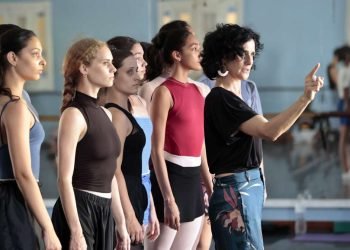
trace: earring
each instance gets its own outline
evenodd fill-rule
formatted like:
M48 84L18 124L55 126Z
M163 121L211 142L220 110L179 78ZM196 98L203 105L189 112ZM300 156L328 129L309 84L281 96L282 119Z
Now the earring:
M217 72L219 76L223 77L227 76L229 72L227 70L224 72L223 72L219 69Z

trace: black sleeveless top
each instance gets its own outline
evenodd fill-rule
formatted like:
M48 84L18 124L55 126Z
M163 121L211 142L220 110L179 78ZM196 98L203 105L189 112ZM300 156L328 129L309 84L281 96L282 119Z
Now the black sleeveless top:
M124 145L123 160L121 165L121 169L124 175L127 175L141 178L142 174L142 152L146 142L146 137L143 130L139 125L136 120L131 113L120 106L114 103L108 103L104 106L107 108L116 108L123 112L130 121L133 127L132 131L126 138Z
M73 101L67 106L77 108L84 116L87 126L87 131L83 138L78 142L76 150L74 171L73 174L73 187L79 189L98 192L107 193L111 193L111 183L115 173L116 167L116 159L120 152L120 141L113 125L103 108L97 105L97 99L77 91Z

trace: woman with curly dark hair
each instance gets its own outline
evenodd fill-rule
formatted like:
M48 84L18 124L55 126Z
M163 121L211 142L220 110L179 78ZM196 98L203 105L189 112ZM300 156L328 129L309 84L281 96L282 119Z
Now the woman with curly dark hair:
M204 118L205 130L205 138L208 161L210 172L215 175L214 182L214 189L209 206L209 215L216 249L263 249L263 243L261 227L261 216L264 198L264 178L260 168L262 156L261 139L275 140L293 125L296 120L312 100L323 85L323 77L314 77L320 65L318 63L305 78L304 94L292 105L286 110L269 121L254 111L242 100L241 87L241 81L248 79L251 70L254 66L254 60L263 47L260 41L260 36L251 29L229 24L219 24L215 31L208 33L204 40L201 64L204 72L210 79L216 79L216 84L205 100Z

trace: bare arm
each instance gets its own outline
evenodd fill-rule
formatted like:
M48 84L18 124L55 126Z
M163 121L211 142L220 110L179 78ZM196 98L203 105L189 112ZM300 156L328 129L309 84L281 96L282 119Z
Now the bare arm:
M205 143L203 143L201 154L201 176L207 191L208 195L209 199L210 198L213 191L213 187L212 178L211 173L210 175L207 159Z
M122 111L112 108L110 110L112 114L112 121L115 128L119 137L121 145L121 152L117 159L116 164L117 164L115 176L116 176L120 197L120 198L124 213L127 227L132 242L138 243L143 241L144 236L142 227L138 221L135 214L132 204L129 197L127 187L123 173L121 167L123 160L124 145L126 138L132 131L132 125L130 121Z
M164 201L164 223L174 229L178 229L180 224L178 208L175 201L171 187L168 176L167 168L164 157L164 151L165 133L166 123L169 111L173 104L171 96L169 90L163 86L159 86L155 91L153 95L152 103L151 108L151 117L153 125L152 142L151 156L154 167L155 172Z
M126 224L122 206L119 194L118 183L117 185L116 177L114 177L112 181L112 211L114 219L116 223L117 239L117 245L116 249L120 249L120 248L117 247L121 247L121 249L127 249L128 250L130 249L130 239L126 228Z
M72 182L75 160L75 155L77 144L86 133L87 127L85 120L83 116L77 108L68 108L63 113L59 121L58 136L58 188L62 205L71 234L71 246L86 247L86 244L81 225L79 220L75 196L73 189Z
M320 66L318 63L305 78L305 83L304 94L293 104L286 110L274 117L269 121L261 115L255 116L242 124L241 123L240 129L247 134L265 139L274 141L291 127L309 104L314 98L316 93L322 88L323 84L323 78L319 77L315 80L312 79L314 75L317 71Z
M29 132L32 125L33 118L24 102L20 101L10 103L3 115L4 124L6 129L7 141L14 174L17 184L30 210L38 222L43 232L43 236L46 248L49 249L61 249L60 243L56 235L42 197L36 180L32 172L30 151Z
M159 223L155 209L154 202L152 194L150 194L150 218L147 230L147 237L152 241L156 240L158 237L160 233L160 227Z
M145 100L147 108L147 109L150 113L150 108L152 96L155 89L151 83L145 83L141 89L140 90L139 95Z

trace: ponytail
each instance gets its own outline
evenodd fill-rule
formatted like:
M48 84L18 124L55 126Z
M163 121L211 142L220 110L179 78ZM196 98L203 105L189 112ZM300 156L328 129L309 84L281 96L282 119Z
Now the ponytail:
M70 80L65 79L63 92L62 97L62 104L60 110L62 114L64 110L65 110L73 99L74 99L76 90L75 85L73 81L68 81Z
M157 35L151 40L152 44L147 50L146 54L148 59L146 69L145 79L150 81L162 74L166 66L171 66L174 62L171 56L171 52L174 50L180 50L185 43L187 36L191 33L190 26L184 21L180 20L176 20L162 26L159 31Z
M153 44L149 46L149 48L147 50L147 57L148 59L146 69L145 80L150 81L162 74L164 66L164 62L162 57L162 53L161 49L157 48L156 45Z

